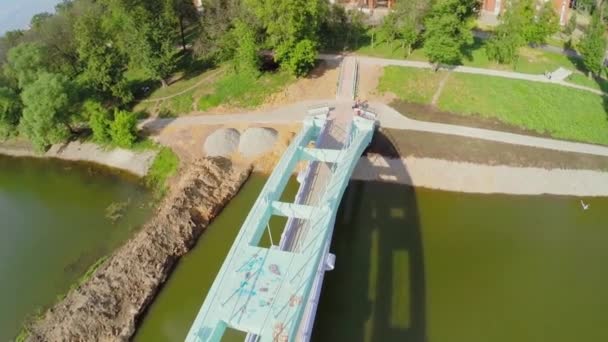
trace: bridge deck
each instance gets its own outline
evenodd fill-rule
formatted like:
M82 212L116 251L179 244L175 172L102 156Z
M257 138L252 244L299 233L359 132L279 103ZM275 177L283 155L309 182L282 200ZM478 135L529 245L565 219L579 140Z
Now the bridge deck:
M220 341L227 327L249 333L250 338L261 341L295 341L307 331L301 322L314 317L314 307L311 303L311 290L319 286L319 273L323 272L331 240L336 212L351 174L360 156L372 139L375 122L359 117L353 117L349 103L339 106L326 114L306 118L302 129L284 154L266 183L235 240L187 336L187 341ZM272 248L263 248L258 246L272 215L289 217L280 245ZM282 193L297 164L301 160L309 161L295 203L291 204L278 202ZM342 87L352 87L352 81L342 82ZM309 147L315 141L314 148Z

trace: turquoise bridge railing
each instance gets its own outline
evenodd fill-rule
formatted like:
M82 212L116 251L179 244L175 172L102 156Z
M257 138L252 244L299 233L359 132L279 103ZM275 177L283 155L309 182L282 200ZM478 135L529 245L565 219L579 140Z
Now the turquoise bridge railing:
M335 140L335 128L327 116L328 108L326 113L305 118L302 128L281 158L259 195L234 242L186 338L188 342L220 341L227 327L248 333L248 340L261 341L286 341L309 340L301 334L308 334L300 325L311 325L306 320L314 317L315 302L311 310L311 289L319 287L319 276L328 258L335 217L342 197L352 173L361 155L372 139L376 122L362 117L354 117L338 143L339 149L322 148L320 141L331 138ZM269 248L258 247L272 215L289 217L289 230L284 232L280 245ZM297 203L280 202L281 196L299 161L309 161L307 175L301 184ZM310 147L311 143L317 141L317 147Z

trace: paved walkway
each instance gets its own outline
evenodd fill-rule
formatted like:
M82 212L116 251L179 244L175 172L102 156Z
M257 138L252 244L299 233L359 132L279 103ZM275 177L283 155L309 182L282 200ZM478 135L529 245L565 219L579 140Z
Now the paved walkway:
M376 102L372 102L369 107L377 114L381 127L408 130L454 135L504 143L562 151L603 156L608 156L608 147L590 144L571 142L553 139L536 137L477 128L447 124L420 121L408 118L386 104ZM312 107L323 105L334 107L350 108L352 101L329 100L323 101L306 101L264 112L193 116L165 119L153 119L142 122L140 127L153 132L167 127L199 125L222 125L234 123L265 124L290 124L301 122L306 115L307 110Z
M543 75L528 74L515 72L487 69L462 66L442 66L442 68L448 69L454 72L473 74L513 79L552 84L554 84L586 91L601 95L608 95L600 90L553 79L549 79ZM388 59L382 58L361 56L357 56L358 63L376 66L399 66L423 69L433 69L435 66L427 62ZM341 56L328 54L320 54L318 58L325 60L335 60L341 58Z
M569 152L589 154L603 156L608 156L608 147L582 143L571 142L553 139L536 137L477 128L431 122L420 121L408 118L386 104L380 103L369 103L378 116L382 127L400 129L437 133L461 136L517 145L533 147Z

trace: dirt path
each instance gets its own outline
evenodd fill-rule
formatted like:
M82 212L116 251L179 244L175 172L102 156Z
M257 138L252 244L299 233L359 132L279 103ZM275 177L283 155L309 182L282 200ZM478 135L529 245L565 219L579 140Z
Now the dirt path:
M441 80L435 93L432 98L431 105L436 106L438 103L440 97L446 84L451 73L447 72Z
M213 79L220 74L224 70L218 69L211 72L195 84L177 93L173 94L169 96L162 97L142 100L138 102L145 103L155 103L171 99L184 94L198 87L204 83L209 81L209 80Z

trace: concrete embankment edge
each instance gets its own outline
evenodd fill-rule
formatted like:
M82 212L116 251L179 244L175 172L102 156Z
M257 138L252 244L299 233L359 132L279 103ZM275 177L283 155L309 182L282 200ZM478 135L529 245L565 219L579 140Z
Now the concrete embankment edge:
M496 193L520 195L539 195L544 194L578 196L608 196L608 173L604 172L586 170L548 169L526 167L494 166L427 158L389 158L376 155L371 155L361 159L351 178L357 180L389 182L447 191L488 194Z
M139 319L156 295L162 283L166 281L176 261L193 247L201 233L206 229L211 221L236 194L247 179L251 171L250 167L235 166L229 160L220 158L204 158L191 163L182 173L178 184L164 200L155 216L131 239L109 257L84 284L73 290L61 301L48 310L40 321L34 323L28 341L128 341L134 333Z
M71 161L81 161L94 163L126 171L141 177L146 175L155 158L157 152L152 150L144 151L134 151L118 148L106 149L98 145L91 143L83 143L76 141L66 144L52 146L47 152L40 154L30 148L20 147L0 146L0 154L18 157L47 158L54 158Z

